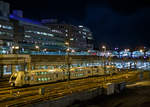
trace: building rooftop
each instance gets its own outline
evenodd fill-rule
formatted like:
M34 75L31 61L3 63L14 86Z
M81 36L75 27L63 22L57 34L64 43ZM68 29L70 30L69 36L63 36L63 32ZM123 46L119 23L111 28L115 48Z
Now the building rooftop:
M13 19L25 22L39 25L42 25L40 22L36 21L26 18L19 17L12 14L11 13L9 17L12 19Z

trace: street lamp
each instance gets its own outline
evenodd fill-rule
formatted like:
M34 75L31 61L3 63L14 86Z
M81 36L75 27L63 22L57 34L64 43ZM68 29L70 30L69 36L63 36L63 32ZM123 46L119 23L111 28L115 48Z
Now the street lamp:
M144 49L140 49L141 55L141 59L143 55L144 60L146 58L145 51Z
M48 49L43 49L44 52L48 51L46 50Z
M105 47L103 44L102 49L106 49L106 45Z
M65 42L65 45L68 46L69 46L69 42Z
M125 49L125 52L129 52L131 50L129 49Z
M74 53L75 51L73 48L71 52Z
M141 54L143 51L141 48L140 50Z
M70 55L69 54L70 50L70 46L69 42L65 42L66 47L67 45L66 54L67 52L66 58L67 68L68 80L70 80Z
M103 45L102 47L103 51L104 54L102 58L103 62L104 74L105 75L106 74L106 70L105 61L105 56L106 50L106 46ZM106 79L104 75L104 77L104 82Z
M70 50L68 47L66 51L68 55L69 52Z
M18 52L15 51L19 50L19 46L18 45L14 45L13 47L12 45L13 53L17 54L16 53Z
M36 51L38 51L39 53L40 48L37 44L35 47Z
M37 49L39 49L39 46L37 45L34 47Z

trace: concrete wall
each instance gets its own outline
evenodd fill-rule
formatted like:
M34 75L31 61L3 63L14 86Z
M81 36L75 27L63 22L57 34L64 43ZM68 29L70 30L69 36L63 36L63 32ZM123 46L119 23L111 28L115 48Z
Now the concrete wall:
M98 87L100 88L94 88L87 91L78 92L67 95L61 98L59 98L49 101L45 101L38 103L40 104L36 103L38 104L33 104L30 106L28 107L43 107L41 106L46 107L65 107L72 104L73 102L79 100L77 101L82 101L94 98L95 97L102 94L102 88Z

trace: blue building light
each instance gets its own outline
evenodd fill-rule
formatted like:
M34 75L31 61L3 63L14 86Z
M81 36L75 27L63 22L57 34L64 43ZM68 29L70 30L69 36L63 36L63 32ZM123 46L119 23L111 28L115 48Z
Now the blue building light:
M41 25L41 23L37 21L34 21L30 19L19 17L12 14L11 13L9 17L12 19L18 20L21 21L30 23L34 24Z
M132 54L132 57L137 57L144 56L144 52L136 51L135 50Z

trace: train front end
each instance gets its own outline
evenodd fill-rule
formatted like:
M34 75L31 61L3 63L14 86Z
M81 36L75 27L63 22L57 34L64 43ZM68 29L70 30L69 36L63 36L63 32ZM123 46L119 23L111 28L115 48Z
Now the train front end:
M15 84L17 77L18 73L13 73L10 78L9 81L10 86L14 87L15 85Z
M20 72L16 72L12 74L9 81L10 86L15 87L21 87L23 85L22 82L21 78L22 74L21 76L22 73Z

